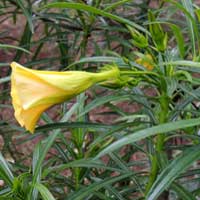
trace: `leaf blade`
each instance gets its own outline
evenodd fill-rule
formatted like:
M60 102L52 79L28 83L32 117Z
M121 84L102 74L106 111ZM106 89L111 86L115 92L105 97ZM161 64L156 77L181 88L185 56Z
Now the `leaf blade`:
M171 122L156 126L138 131L137 132L124 137L121 139L115 142L109 146L107 147L98 154L97 157L98 158L123 146L127 144L129 144L138 141L147 137L155 135L159 133L160 134L162 134L179 129L181 129L198 125L200 124L200 118L195 118L197 119L182 120L174 122Z
M196 160L200 158L200 150L199 152L200 145L197 145L197 146L189 148L186 150L179 156L175 159L163 170L154 183L147 195L147 199L150 200L152 200L157 199L157 198L164 190L168 188L173 181L184 171Z

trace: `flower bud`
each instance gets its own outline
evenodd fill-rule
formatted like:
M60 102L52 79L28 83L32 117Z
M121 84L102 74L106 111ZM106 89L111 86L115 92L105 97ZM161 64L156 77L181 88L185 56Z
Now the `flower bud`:
M154 14L150 11L148 13L148 18L150 22L149 27L152 38L155 45L158 51L164 52L167 47L167 43L168 39L167 33L165 33L161 25L157 22L156 21Z
M135 29L131 28L133 27L127 26L128 29L132 37L131 41L133 45L139 48L144 48L148 47L148 40L147 36L145 36L141 33Z

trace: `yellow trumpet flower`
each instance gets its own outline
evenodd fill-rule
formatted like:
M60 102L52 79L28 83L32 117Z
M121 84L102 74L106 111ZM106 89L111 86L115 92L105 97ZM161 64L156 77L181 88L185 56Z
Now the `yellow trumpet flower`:
M11 65L12 70L11 79L11 92L12 102L15 112L15 116L18 122L28 130L33 133L37 122L41 114L47 109L53 105L60 103L69 99L79 94L87 89L96 83L108 80L113 80L118 79L120 73L117 67L114 67L106 71L98 73L94 73L79 71L70 71L64 72L48 71L34 70L26 68L15 62L12 62Z

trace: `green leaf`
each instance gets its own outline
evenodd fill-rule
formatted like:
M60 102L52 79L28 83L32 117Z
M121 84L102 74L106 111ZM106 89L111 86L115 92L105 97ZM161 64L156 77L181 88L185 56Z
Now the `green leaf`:
M13 175L9 168L9 167L6 161L2 155L0 151L0 176L5 182L11 186L13 183L14 176Z
M114 167L110 167L104 164L102 161L98 160L94 160L90 158L86 159L86 158L78 160L77 160L70 162L66 164L62 164L54 167L52 167L48 169L46 169L46 173L50 173L54 171L59 172L69 168L81 167L103 169L115 172L123 173L124 171L122 169Z
M32 166L33 176L35 176L36 176L36 180L38 184L39 183L41 178L42 165L41 167L40 165L39 173L38 173L35 175L35 171L36 172L38 171L36 170L40 156L42 152L41 151L42 145L41 147L41 142L39 142L36 146L33 153ZM38 196L38 191L35 187L32 192L31 194L30 192L31 198L33 200L37 200Z
M52 130L63 128L87 128L98 129L103 128L110 129L114 127L114 125L108 125L97 123L78 122L62 122L58 123L55 123L49 124L36 128L36 132Z
M114 9L119 6L121 6L126 3L131 1L133 0L120 0L122 1L118 1L113 3L104 9L104 11L108 11Z
M90 57L82 58L80 60L73 63L66 67L69 68L75 65L80 64L93 62L91 63L101 63L99 62L108 63L116 63L120 65L125 65L125 64L122 58L117 57L102 56L98 56L94 57Z
M3 67L11 65L9 64L11 63L6 63L0 62L0 67Z
M156 180L150 190L147 195L147 199L150 200L155 200L163 191L167 189L170 185L176 178L177 177L189 167L192 163L200 158L200 153L199 148L200 150L200 145L198 145L193 147L186 149L188 150L184 150L182 154L173 160L167 167L163 169L161 173ZM179 188L175 187L177 188L175 189L181 189Z
M185 12L183 12L186 16L187 27L189 30L189 34L188 34L190 38L193 52L194 57L196 57L196 55L198 52L196 54L196 49L199 49L199 37L198 24L196 23L194 10L193 7L193 2L190 0L181 0L181 2L185 10L189 13L191 17L188 17L188 14L185 14ZM193 20L190 19L192 18Z
M97 130L104 129L112 129L112 128L120 126L120 124L118 125L108 125L97 123L78 122L77 122L60 122L56 123L49 123L49 124L38 127L35 129L35 133L30 135L30 133L23 141L23 142L36 138L38 135L45 134L47 133L44 131L50 131L54 130L59 132L59 129L66 128L64 129L80 128L84 128L88 129L88 128ZM18 137L19 139L24 137L25 135L27 136L28 131L27 131L23 133L25 134ZM43 132L45 133L40 133ZM19 144L21 143L20 141Z
M5 44L0 44L0 48L5 49L11 48L19 50L29 54L31 54L31 52L23 48L17 46Z
M189 191L188 191L183 187L179 184L175 183L173 183L172 182L171 187L176 193L178 197L182 200L196 200L196 197L192 195L193 194Z
M52 8L58 8L63 9L68 8L83 11L87 11L87 12L102 16L107 17L120 23L126 24L135 28L139 30L149 34L148 31L141 26L131 21L113 14L104 11L91 6L79 3L72 3L62 2L58 2L56 3L50 3L41 8L41 9Z
M68 199L71 200L82 200L89 196L90 195L94 192L97 191L102 188L124 179L132 176L135 173L125 173L127 174L123 174L116 177L112 177L106 178L104 180L93 183L83 188L76 192L71 195L69 195Z
M41 170L42 163L44 160L47 153L54 141L57 137L60 132L56 132L53 134L49 135L49 137L47 137L44 141L43 139L42 147L39 146L37 150L41 151L40 152L40 155L38 159L37 157L37 163L34 163L34 170L33 175L33 179L32 181L34 185L37 181Z
M125 100L129 100L131 97L131 95L112 95L108 96L105 96L97 98L88 104L84 109L82 113L80 113L80 117L81 116L87 113L93 109L106 103L114 101L117 102L117 101L121 102Z
M197 24L193 16L194 12L193 13L193 8L191 6L192 4L190 0L187 1L183 0L182 1L183 7L179 2L172 0L165 0L168 2L172 3L177 8L181 10L182 12L186 17L187 25L187 29L189 29L189 37L191 41L192 51L193 49L193 55L196 56L196 39L197 41L197 45L199 45L198 28ZM191 4L189 9L188 10L188 5Z
M10 81L10 76L8 76L6 77L0 78L0 84Z
M175 25L170 23L169 25L173 32L177 42L180 56L183 58L185 54L185 48L184 44L185 44L184 40L183 35L180 28L179 27Z
M185 60L179 60L175 61L172 61L161 63L163 65L168 65L181 66L194 67L198 67L199 68L200 67L200 63L198 62L191 61Z
M35 186L37 188L41 195L43 200L55 200L55 199L48 189L42 184L38 183L36 183Z
M32 33L34 33L34 29L32 21L32 17L30 11L30 9L25 8L24 3L22 0L16 0L16 2L22 10L27 19L29 26L30 29Z
M123 146L140 140L145 138L151 136L158 134L163 134L172 131L174 131L179 129L183 129L189 127L196 126L200 124L200 118L195 118L197 119L182 120L174 122L171 122L159 125L153 127L138 131L132 134L125 136L117 141L113 143L100 152L97 156L97 158L98 158L108 153L118 149Z

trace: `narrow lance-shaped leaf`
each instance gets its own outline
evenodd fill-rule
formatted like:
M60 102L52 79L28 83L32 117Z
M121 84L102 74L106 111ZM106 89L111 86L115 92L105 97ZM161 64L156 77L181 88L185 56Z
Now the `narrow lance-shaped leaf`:
M183 153L175 159L163 170L154 183L152 187L148 193L146 198L149 200L154 200L166 189L170 186L170 185L176 178L177 177L189 167L192 163L200 158L200 153L199 148L200 150L200 145L197 145L197 146L190 148L186 149L188 150L183 151Z
M55 3L50 3L41 8L43 9L48 8L58 8L63 9L68 8L82 11L86 11L95 14L110 18L121 23L129 25L136 28L137 29L144 32L149 34L149 33L146 29L139 25L131 21L113 14L104 11L91 6L79 3L72 3L62 2L59 2Z
M41 170L42 163L45 158L46 155L48 151L59 134L59 132L55 132L55 133L51 135L45 140L43 145L40 149L41 154L40 155L39 159L37 160L37 164L34 165L34 173L32 182L35 184L37 182L39 174Z
M158 134L162 134L179 129L183 129L189 127L196 126L200 124L200 118L195 118L197 119L182 120L174 122L171 122L156 126L142 130L136 132L132 134L125 136L121 139L113 143L107 147L97 155L97 159L98 158L108 153L118 149L123 146L140 140L145 138L151 136Z
M27 19L30 29L33 34L34 30L34 29L32 21L32 17L30 13L30 10L28 9L24 6L24 2L21 0L16 0L16 2L22 10Z
M122 175L116 176L118 177L113 177L105 178L104 180L93 183L89 185L88 186L81 189L75 193L74 193L67 198L70 200L82 200L86 198L86 197L90 195L94 192L106 186L114 183L124 179L132 176L133 175L132 171L131 173L127 173Z
M177 183L172 183L170 187L171 187L171 189L175 191L178 197L183 200L196 200L196 197L189 191L185 189L187 188L185 188L179 184Z
M48 189L43 185L38 183L36 184L35 185L36 189L37 188L41 195L43 200L55 200L55 199Z
M26 53L31 54L31 52L21 47L16 46L12 45L4 44L0 44L0 50L2 48L3 49L7 49L11 48L12 49L16 49L22 51Z
M8 164L7 163L3 157L1 153L0 154L0 176L3 180L4 179L5 182L7 182L7 184L12 185L14 177L12 173L9 168Z
M41 172L42 166L40 165L39 173L38 173L35 175L35 169L37 169L37 164L40 157L41 151L41 143L39 142L36 146L33 153L32 167L33 169L33 177L34 175L36 176L35 180L36 178L37 183L39 183L41 178ZM32 199L33 200L37 200L38 196L38 190L35 188L34 188L31 194L32 196L31 200ZM37 173L37 170L36 171Z

